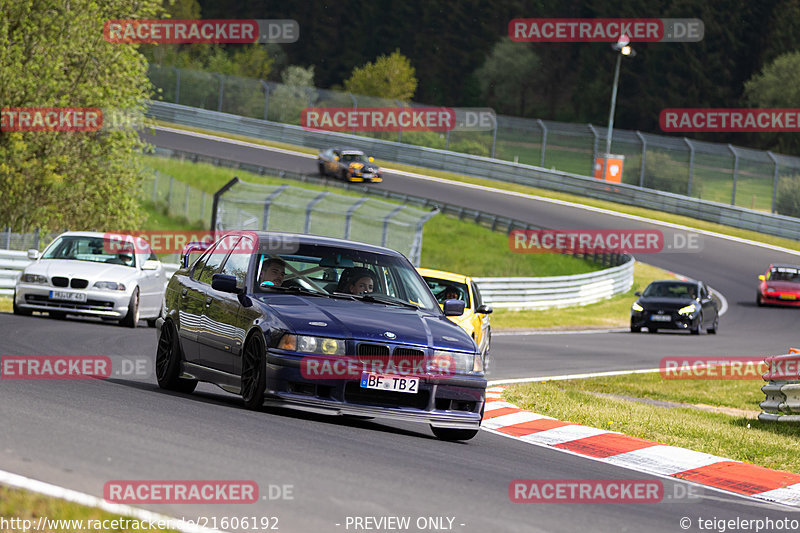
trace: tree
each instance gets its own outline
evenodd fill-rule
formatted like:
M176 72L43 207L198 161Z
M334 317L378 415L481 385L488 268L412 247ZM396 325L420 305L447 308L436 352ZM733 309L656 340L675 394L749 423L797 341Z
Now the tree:
M106 42L102 33L105 20L123 18L157 18L162 14L156 1L107 0L103 2L88 0L4 0L0 9L0 101L3 107L96 107L106 110L122 110L140 118L152 89L146 75L147 64L135 45ZM0 131L0 226L9 226L18 231L29 231L37 226L46 229L134 229L142 219L137 199L140 185L139 153L143 144L135 130L128 128L87 132L22 132Z
M755 107L766 108L795 108L800 107L800 52L795 51L779 56L763 69L761 73L755 75L745 83L745 95L748 102ZM800 150L800 145L794 135L776 134L766 135L778 150L796 153Z
M505 37L497 42L483 64L475 73L477 79L484 97L491 106L500 113L512 114L523 116L528 108L532 91L536 84L540 67L540 60L529 44L513 42L510 38Z
M310 105L316 99L317 93L314 89L314 65L307 68L294 65L286 68L282 75L282 83L274 90L271 107L277 109L277 121L298 124L300 119L302 109Z
M361 67L356 67L349 78L344 83L345 90L355 94L378 97L395 100L410 101L415 93L418 84L415 74L415 70L408 59L396 49L390 56L382 55L377 58L374 63L368 63Z

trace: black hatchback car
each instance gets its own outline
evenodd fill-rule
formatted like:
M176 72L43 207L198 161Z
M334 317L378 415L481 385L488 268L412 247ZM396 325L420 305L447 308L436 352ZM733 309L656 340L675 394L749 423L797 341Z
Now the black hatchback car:
M162 388L191 393L199 380L209 382L240 396L251 410L272 404L334 414L384 418L428 423L437 437L446 440L468 440L478 433L483 413L486 383L481 356L469 334L446 318L463 313L463 302L451 300L442 309L411 263L400 252L366 244L318 236L264 232L232 232L223 237L192 263L173 274L165 293L163 318L158 320L157 381Z
M688 330L693 334L699 334L701 329L705 327L710 334L714 334L718 331L719 315L719 305L706 285L701 281L660 280L650 283L644 291L634 293L639 297L632 306L630 328L632 332L640 332L642 327L647 327L649 332L653 333L660 329L681 329Z

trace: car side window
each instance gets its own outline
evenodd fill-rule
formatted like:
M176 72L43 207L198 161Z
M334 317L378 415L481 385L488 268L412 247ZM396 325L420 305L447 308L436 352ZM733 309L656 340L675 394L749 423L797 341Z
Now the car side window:
M205 266L197 279L199 282L210 285L214 274L221 273L225 259L238 241L241 236L235 235L230 235L222 238L218 243L207 259Z
M203 270L209 258L213 252L216 247L212 246L195 262L190 275L191 279L198 281L199 277Z
M243 286L245 282L249 263L252 251L254 247L252 238L244 236L234 248L224 265L221 273L227 275L235 276L237 280L237 286Z
M701 290L700 295L702 300L708 299L708 292L705 286L701 286Z
M472 291L474 295L475 304L475 308L479 307L483 304L481 295L479 290L477 286L474 281L470 282L472 289Z

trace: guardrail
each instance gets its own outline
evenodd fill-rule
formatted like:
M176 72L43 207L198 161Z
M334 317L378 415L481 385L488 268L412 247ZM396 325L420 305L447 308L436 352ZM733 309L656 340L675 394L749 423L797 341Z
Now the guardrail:
M301 146L320 148L343 144L366 151L378 158L405 164L450 171L467 175L521 184L593 198L654 209L786 238L800 239L800 219L756 211L740 207L624 184L609 183L590 177L523 164L335 132L309 131L301 127L162 102L152 102L147 113L151 118L197 128L253 137Z
M536 310L585 305L606 299L619 294L624 294L631 288L633 281L634 258L627 254L622 254L622 264L600 271L576 275L533 278L473 278L478 285L483 299L494 307L513 310L526 309Z
M793 422L800 422L800 349L791 348L788 354L779 356L764 358L769 368L768 372L763 375L764 380L769 382L760 389L766 394L766 399L758 405L764 410L759 414L758 419L764 421Z
M0 296L13 296L16 282L22 271L33 262L27 258L27 251L4 250L0 249ZM163 266L169 277L179 268L179 264L164 263Z

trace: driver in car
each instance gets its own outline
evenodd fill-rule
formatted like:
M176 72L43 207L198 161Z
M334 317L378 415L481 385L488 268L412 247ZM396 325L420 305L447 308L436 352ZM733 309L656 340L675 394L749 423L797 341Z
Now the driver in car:
M263 259L261 273L259 279L259 284L262 286L280 286L282 283L285 276L285 271L286 263L281 258L274 257Z

